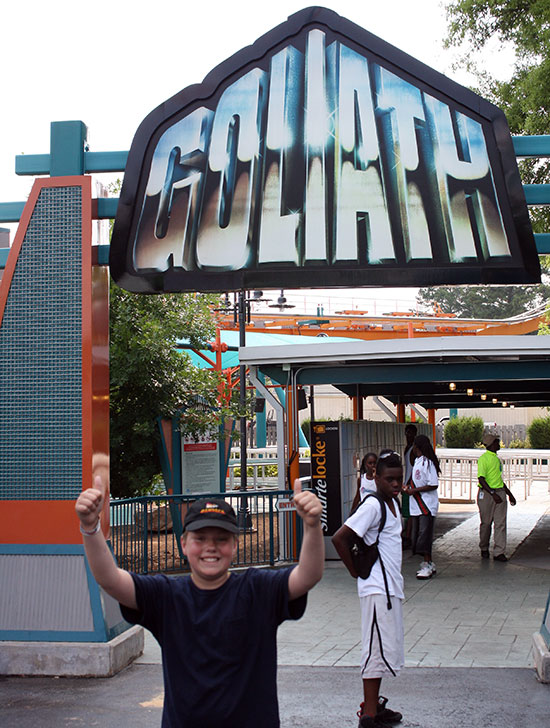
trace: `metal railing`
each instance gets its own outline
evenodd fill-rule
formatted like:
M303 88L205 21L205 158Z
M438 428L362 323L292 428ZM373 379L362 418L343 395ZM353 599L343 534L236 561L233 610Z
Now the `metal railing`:
M302 531L301 519L296 518L293 511L278 509L278 502L288 500L292 495L291 491L277 491L269 490L210 494L149 496L111 501L110 509L111 531L111 543L118 565L123 569L140 573L166 573L187 571L189 567L181 548L182 523L190 503L201 497L222 497L234 507L241 529L238 535L238 545L233 567L268 565L296 560L301 545Z
M278 468L277 451L276 447L267 447L263 448L247 448L247 476L248 486L255 490L259 488L277 488L278 484L277 472ZM240 450L236 448L231 448L227 471L226 490L232 490L239 487L240 463ZM300 448L300 461L304 462L309 458L310 448Z
M439 480L439 498L441 502L475 502L478 490L477 469L477 459L486 451L482 449L453 449L437 448L437 453L442 471ZM504 481L513 490L516 497L526 499L530 495L531 485L534 480L548 481L548 488L550 493L550 451L527 449L503 449L498 451L498 456L502 463L502 476Z

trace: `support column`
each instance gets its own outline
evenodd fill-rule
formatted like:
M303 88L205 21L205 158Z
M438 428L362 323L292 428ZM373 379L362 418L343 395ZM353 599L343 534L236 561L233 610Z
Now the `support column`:
M436 444L436 427L435 416L436 410L432 408L427 410L428 418L428 424L432 426L432 443L435 450Z
M105 266L93 265L91 177L82 176L59 176L35 181L20 222L0 285L0 367L4 373L0 382L0 561L5 578L1 588L13 597L0 616L0 636L3 646L3 674L111 675L129 663L143 648L142 628L129 630L116 602L101 591L88 569L74 509L74 499L100 475L108 494L109 483L108 273ZM101 521L103 532L109 538L109 500L107 496Z
M397 422L402 423L404 423L406 419L405 414L405 404L401 403L397 404L396 412Z

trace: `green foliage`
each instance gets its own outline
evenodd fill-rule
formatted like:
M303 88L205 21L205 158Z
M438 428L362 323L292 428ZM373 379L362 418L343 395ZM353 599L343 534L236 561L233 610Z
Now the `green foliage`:
M507 447L514 449L527 449L532 448L528 438L524 440L519 438L511 440Z
M479 417L458 417L450 419L446 424L444 431L445 446L449 448L473 448L481 441L483 433L484 425L483 420Z
M110 419L111 491L114 497L125 497L148 491L160 470L157 448L160 438L156 417L181 416L179 422L182 432L195 435L217 429L221 419L229 411L218 408L217 397L218 375L215 371L193 367L187 354L175 350L176 339L188 336L194 346L214 338L214 324L210 308L218 299L213 296L187 294L150 296L131 294L112 284L110 294Z
M546 418L540 418L534 419L528 428L528 436L532 448L537 449L550 449L550 417Z
M544 316L540 322L538 328L537 335L550 335L550 307L547 303Z
M427 422L424 418L417 414L416 416L415 423L417 424L421 424ZM408 423L413 423L413 421L410 414L406 413L405 416L405 422Z
M472 285L446 287L442 286L424 288L418 289L417 302L425 308L433 308L434 304L438 304L443 313L454 313L460 318L501 319L515 316L541 305L550 295L550 286L543 284L528 286L494 286Z
M467 68L477 76L478 85L475 90L504 110L512 134L550 134L550 114L548 105L550 97L550 0L454 0L446 4L448 28L445 46L460 49L464 55L459 65ZM506 318L520 314L533 308L550 298L550 288L542 283L538 286L469 286L424 288L420 290L417 300L420 305L429 306L438 303L444 313L456 313L458 317L485 318ZM515 54L515 65L511 78L506 81L497 80L475 63L476 52L487 49L487 44L493 39L512 48ZM550 184L550 162L538 159L526 159L518 163L523 183ZM550 232L550 208L546 206L530 207L529 214L534 232ZM547 260L542 273L548 274Z

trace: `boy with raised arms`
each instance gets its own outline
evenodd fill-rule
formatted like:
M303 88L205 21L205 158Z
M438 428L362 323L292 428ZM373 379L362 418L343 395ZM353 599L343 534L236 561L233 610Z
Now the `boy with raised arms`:
M222 497L197 500L190 506L184 520L182 546L192 573L179 578L160 575L137 575L118 568L98 525L105 492L100 479L96 478L93 487L82 492L75 502L87 558L94 577L106 592L121 603L123 615L129 622L142 625L150 630L161 644L165 690L162 728L259 728L279 728L276 677L276 634L278 626L286 619L299 619L305 612L307 593L321 578L324 566L324 543L320 520L322 505L314 493L302 490L300 481L295 481L294 504L305 525L299 563L293 568L273 570L251 568L239 573L230 573L229 568L237 548L238 526L234 510Z

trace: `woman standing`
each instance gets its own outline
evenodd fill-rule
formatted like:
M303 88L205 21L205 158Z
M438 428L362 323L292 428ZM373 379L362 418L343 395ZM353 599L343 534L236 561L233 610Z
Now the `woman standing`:
M440 468L439 461L428 437L419 434L414 440L413 451L415 458L412 475L412 483L404 485L403 489L410 497L409 505L412 524L411 535L413 553L422 555L424 560L415 576L419 579L428 579L436 574L436 567L432 560L432 549L434 522L439 506L438 491Z

